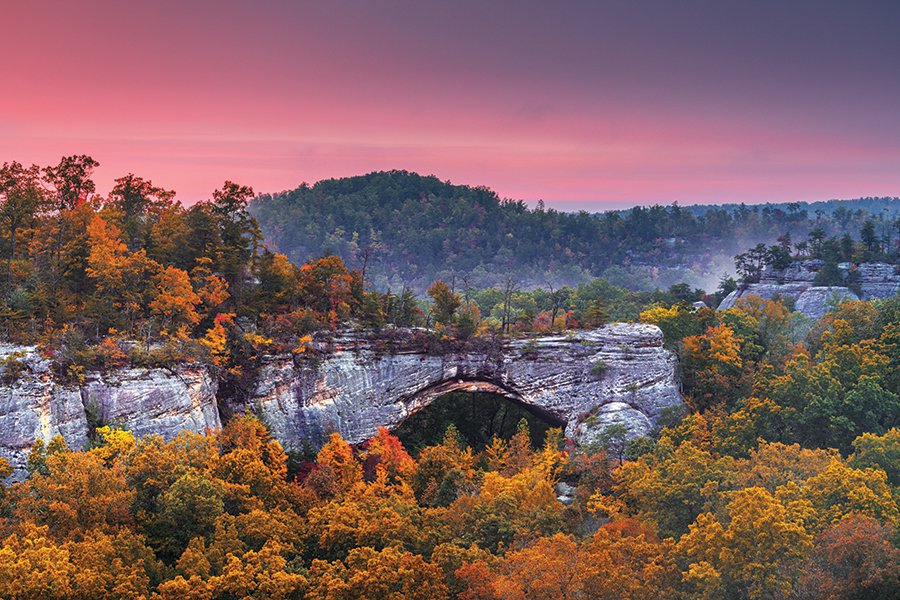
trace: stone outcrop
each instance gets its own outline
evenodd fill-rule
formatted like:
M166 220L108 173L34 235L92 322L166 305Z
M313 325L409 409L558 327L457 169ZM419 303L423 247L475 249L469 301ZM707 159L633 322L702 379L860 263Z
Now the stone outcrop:
M893 265L881 263L863 263L855 266L848 263L838 263L838 269L847 286L814 286L815 278L824 266L823 260L794 261L788 268L781 270L765 268L758 283L749 284L732 292L720 304L719 309L724 310L733 307L737 300L748 295L757 295L767 299L778 297L794 299L796 309L811 318L819 319L836 303L845 299L861 299L866 300L886 298L900 293L900 270ZM850 285L860 293L851 290Z
M821 319L832 307L845 300L859 300L858 296L846 287L832 286L814 286L806 289L796 297L794 309L815 320Z
M70 447L77 449L85 446L91 426L105 423L131 430L137 435L156 433L168 439L185 429L200 432L221 427L216 401L217 382L205 368L185 367L172 371L160 369L121 369L106 374L90 373L81 385L62 384L53 377L49 361L42 358L33 347L0 346L0 359L10 359L3 369L7 383L0 385L0 455L8 459L16 471L15 477L22 477L28 451L37 439L48 441L57 434L62 435Z
M591 442L612 423L622 423L633 437L648 432L663 412L682 405L673 355L663 348L662 334L656 326L640 324L614 324L597 330L576 332L572 335L510 340L493 350L465 349L456 352L433 354L412 347L395 353L380 352L372 342L350 338L339 340L336 348L317 359L270 357L263 366L257 387L243 408L262 416L274 435L291 449L302 439L321 445L329 432L335 431L354 444L370 438L379 426L393 428L441 395L451 391L490 392L504 396L565 427L566 435L580 442Z
M250 411L260 416L286 448L299 449L305 441L319 446L333 430L355 444L371 437L379 426L392 428L445 393L459 390L497 393L564 427L567 435L580 442L594 442L609 424L624 424L630 437L647 433L665 411L682 406L674 356L663 348L662 332L653 325L617 324L594 330L562 335L481 343L477 341L440 353L420 342L386 350L382 339L348 336L327 341L328 347L307 356L271 356L264 359L255 388L247 400L219 399L230 412ZM157 434L169 439L184 429L199 432L220 427L216 379L203 367L187 366L171 371L160 369L121 369L106 373L89 373L81 385L62 383L53 376L50 364L32 347L0 347L0 359L12 357L0 371L7 383L0 385L0 452L22 477L28 451L38 438L47 441L59 433L73 449L86 445L91 428L104 423L130 430L137 435Z

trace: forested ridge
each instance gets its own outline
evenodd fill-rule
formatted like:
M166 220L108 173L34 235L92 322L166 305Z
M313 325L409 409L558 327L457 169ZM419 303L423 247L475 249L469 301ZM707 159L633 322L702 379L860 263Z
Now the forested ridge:
M380 289L410 287L421 291L437 278L449 281L465 278L470 285L480 287L501 286L510 275L523 287L573 285L600 276L613 283L634 289L655 289L683 281L710 289L724 272L730 271L732 256L758 243L770 243L787 232L799 240L818 227L827 235L857 234L867 219L875 221L880 236L886 230L894 231L894 221L900 214L896 199L884 198L810 204L694 206L656 206L597 214L562 212L540 206L531 210L524 202L502 199L488 188L453 184L401 170L323 181L285 192L258 196L249 207L270 245L298 263L334 252L356 269L365 265L367 278Z
M371 285L365 264L349 269L338 255L320 256L298 264L264 244L258 223L248 211L252 188L228 181L207 200L186 207L175 200L175 193L132 173L119 178L107 196L98 195L91 175L98 164L91 156L73 154L50 166L3 163L0 177L0 341L38 346L62 380L80 381L88 371L132 365L165 367L196 360L216 367L237 386L250 381L259 358L266 353L306 353L312 335L347 328L373 330L426 327L434 338L540 332L601 325L610 320L636 320L640 309L653 302L698 299L704 292L679 285L666 292L634 292L595 278L577 287L525 290L511 278L502 288L479 289L460 280L456 286L440 281L430 282L426 298L409 287L381 292ZM14 353L0 367L10 374L21 368Z
M478 286L463 274L426 282L424 298L409 286L382 290L369 283L377 258L321 256L296 264L267 245L248 207L253 190L228 181L207 200L186 208L170 192L136 175L123 176L105 198L96 194L91 176L96 160L72 155L49 167L5 163L0 171L1 334L5 345L35 344L64 383L81 381L88 371L201 362L215 371L228 390L251 382L260 357L276 353L317 361L313 338L355 328L389 344L404 334L440 353L482 338L564 332L620 319L656 324L680 364L686 411L665 416L651 435L631 440L623 427L610 427L596 445L578 446L551 429L538 444L524 419L509 438L494 437L471 421L445 427L437 439L424 439L439 423L419 426L409 451L386 429L364 444L351 447L335 433L322 448L289 454L254 415L232 417L220 431L184 433L169 441L96 424L86 448L69 448L62 437L36 441L28 457L28 478L0 484L0 598L256 598L464 600L670 598L743 599L900 598L900 296L874 302L844 301L813 322L784 303L748 296L722 312L709 307L717 298L687 284L636 292L595 277L570 288L549 282L531 289L505 272L496 287ZM893 259L897 237L887 216L835 212L821 215L798 252L820 253L823 259ZM510 212L525 221L550 218L591 228L633 217L556 214L501 202L485 189L452 192L480 195L485 216ZM784 239L738 259L745 277L763 263L791 259L793 244ZM0 366L4 386L14 385L21 366L13 352ZM497 218L480 235L516 240ZM678 214L698 228L698 218L672 206L634 214ZM776 217L750 210L746 217L776 230ZM848 231L859 226L861 237L841 245L843 218ZM573 487L571 502L558 500L560 482ZM0 458L0 481L12 471ZM437 196L446 184L428 180ZM662 247L647 238L648 253ZM450 406L438 418L454 420Z

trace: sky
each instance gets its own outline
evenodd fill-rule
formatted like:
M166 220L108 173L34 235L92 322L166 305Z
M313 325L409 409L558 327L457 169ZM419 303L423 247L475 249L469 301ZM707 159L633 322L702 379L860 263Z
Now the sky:
M108 191L114 179L132 172L176 192L185 204L204 199L226 179L252 186L258 192L276 192L322 179L404 168L461 184L486 185L502 196L569 209L595 210L653 203L783 202L900 194L900 1L767 0L477 1L338 0L309 2L296 0L0 1L0 160L47 165L68 154L90 154L101 163L95 178L100 192Z

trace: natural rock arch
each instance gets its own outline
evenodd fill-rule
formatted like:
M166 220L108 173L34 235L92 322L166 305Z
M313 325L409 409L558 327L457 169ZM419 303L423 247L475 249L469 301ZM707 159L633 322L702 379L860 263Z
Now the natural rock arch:
M451 352L436 352L414 338L400 350L386 351L383 339L348 336L334 341L333 347L315 359L295 361L291 356L266 357L254 389L246 399L225 398L211 370L201 365L184 365L175 370L132 368L90 373L80 385L55 380L49 361L34 347L0 345L0 358L15 357L22 370L14 382L0 385L0 455L10 460L19 478L24 476L26 457L35 440L62 435L71 448L82 448L89 438L92 416L140 434L158 434L169 439L184 430L200 432L221 427L219 407L224 406L228 415L244 411L259 415L284 447L300 450L305 441L320 445L330 431L337 431L350 442L363 442L374 434L378 426L395 427L411 413L451 389L494 391L564 425L567 436L581 442L590 441L610 423L624 423L634 435L646 433L665 410L682 405L675 373L675 359L662 345L662 333L654 325L616 324L592 331L508 341L490 348L476 340Z
M662 333L656 326L641 324L614 324L596 330L536 338L508 340L496 351L465 347L455 352L433 353L414 347L387 354L372 341L360 338L345 338L319 361L295 362L288 357L270 357L260 372L259 385L243 408L262 415L273 434L289 448L307 440L319 445L334 430L354 444L370 438L381 425L393 429L414 412L427 405L437 397L455 389L496 392L564 425L567 436L581 442L590 442L611 423L624 423L632 436L647 434L665 410L682 406L673 355L663 347Z
M424 410L440 397L455 392L494 394L522 407L539 418L555 427L565 427L568 423L558 416L547 411L541 406L531 404L527 399L513 389L499 383L480 378L481 379L450 379L424 388L405 401L406 413L402 420L390 428L395 429L404 423L409 417L418 412Z

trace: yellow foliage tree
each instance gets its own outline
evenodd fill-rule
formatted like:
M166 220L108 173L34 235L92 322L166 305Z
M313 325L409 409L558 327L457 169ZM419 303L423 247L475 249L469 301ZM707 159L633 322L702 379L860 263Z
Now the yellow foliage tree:
M812 545L812 537L805 529L773 495L764 488L744 488L735 493L727 508L727 518L720 518L710 513L701 514L690 527L689 533L678 542L678 551L686 560L684 578L695 595L708 598L719 597L746 597L752 600L777 597L789 597L796 591L802 563Z
M161 319L163 330L171 335L179 331L183 337L187 333L186 328L196 325L200 320L200 316L197 311L197 306L201 303L201 299L194 291L187 272L172 266L168 266L155 277L155 297L149 306L150 310Z

